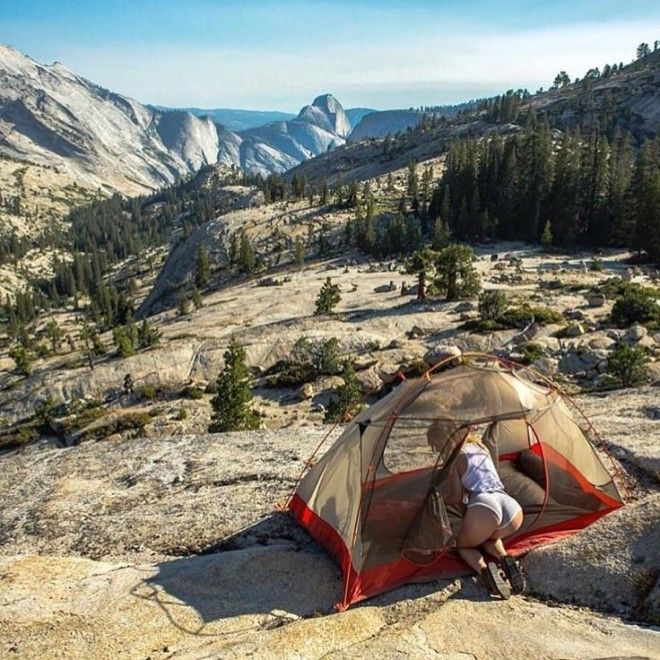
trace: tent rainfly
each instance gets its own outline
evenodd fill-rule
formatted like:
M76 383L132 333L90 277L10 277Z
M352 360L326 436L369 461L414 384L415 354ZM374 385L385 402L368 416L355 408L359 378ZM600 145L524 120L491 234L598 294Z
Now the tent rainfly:
M491 451L506 489L523 507L524 524L506 543L513 556L580 530L624 504L613 479L572 414L570 400L544 377L492 356L466 353L455 367L433 374L440 364L420 379L404 381L392 392L353 419L328 452L306 472L287 505L301 525L337 558L343 573L343 599L336 607L341 610L356 602L403 584L463 574L468 570L451 547L461 521L461 510L445 506L452 533L438 534L435 541L428 542L433 532L424 528L427 499L433 490L442 493L443 481L470 428L482 432L482 440Z

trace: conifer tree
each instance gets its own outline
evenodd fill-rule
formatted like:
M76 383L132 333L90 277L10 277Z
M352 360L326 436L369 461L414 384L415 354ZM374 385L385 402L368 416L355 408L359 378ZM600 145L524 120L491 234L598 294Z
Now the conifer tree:
M246 357L245 351L236 339L232 339L230 344L224 355L225 365L216 382L216 393L211 401L212 412L211 421L208 430L213 433L257 429L260 425L259 415L251 408L252 398L248 368L245 361Z
M198 289L202 289L208 282L210 277L210 267L208 250L204 244L199 244L197 248L196 257L196 262L195 277L194 279L195 285Z
M299 270L302 270L304 266L305 255L305 251L304 244L300 236L297 236L295 240L295 245L294 249L295 253L295 260Z
M440 251L436 259L436 274L435 285L439 291L445 295L447 300L455 300L475 295L479 292L480 286L479 276L472 263L474 255L473 250L469 246L453 244Z
M338 284L333 284L329 276L326 281L322 286L320 291L316 299L315 314L316 315L330 314L341 300L340 288Z
M438 253L428 248L415 251L412 256L407 259L405 263L405 272L411 274L416 274L418 279L417 300L423 300L427 298L426 287L428 279L433 277L435 269L435 264L438 257Z

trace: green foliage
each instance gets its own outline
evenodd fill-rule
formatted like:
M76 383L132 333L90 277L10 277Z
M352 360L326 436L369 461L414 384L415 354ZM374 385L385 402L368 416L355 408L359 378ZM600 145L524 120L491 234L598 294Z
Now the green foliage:
M493 290L489 290L484 292L479 296L478 309L481 319L486 321L491 320L496 320L502 316L507 306L507 300L506 295L501 291Z
M192 292L192 296L191 300L193 305L196 310L203 308L203 299L201 294L199 290L195 287Z
M138 330L134 324L123 326L119 326L113 329L113 340L115 344L118 357L123 358L129 357L135 354L136 347L138 343Z
M188 418L188 411L184 408L180 408L177 412L174 418L177 421L182 421Z
M203 398L204 394L204 389L198 386L188 385L182 389L180 394L184 398L195 400L199 400Z
M599 272L603 271L603 262L601 258L593 257L589 262L588 267L590 271Z
M210 278L210 267L208 250L205 245L199 244L197 248L196 257L195 276L194 280L196 288L201 289L207 284Z
M353 365L347 361L344 365L341 376L344 383L335 390L336 396L330 400L324 419L325 422L336 422L344 420L354 413L361 403L362 396L360 383L357 379Z
M256 255L252 243L244 230L242 230L240 234L240 238L238 256L238 265L241 270L246 273L252 273L256 267Z
M532 319L540 325L557 324L564 323L564 318L560 313L547 307L535 306L531 306L526 303L518 307L510 307L500 316L498 320L507 327L523 327L529 323Z
M532 364L536 362L542 358L543 354L542 347L538 344L533 342L529 342L524 346L522 350L523 360L522 360L524 364Z
M294 248L295 256L295 260L299 270L302 270L304 266L305 256L305 250L303 242L299 235L295 240Z
M154 400L157 396L157 390L153 385L149 384L142 384L135 388L135 392L141 399L148 400Z
M250 407L252 399L249 374L245 361L245 351L235 338L231 342L224 355L225 365L217 380L217 394L211 399L212 414L209 432L222 432L255 429L260 427L259 415Z
M648 357L643 349L626 345L622 345L614 350L609 356L607 364L607 373L619 384L623 387L629 387L639 385L645 383L648 379Z
M45 333L48 339L50 340L53 352L56 352L60 346L64 335L61 329L56 321L52 320L48 322L45 328Z
M9 351L9 356L15 363L17 372L24 376L29 376L32 372L32 358L29 352L22 346L17 346Z
M647 324L652 323L660 323L660 305L657 303L655 295L657 293L654 289L632 284L623 287L623 295L615 302L611 312L611 322L618 327L626 327L635 323Z
M322 375L330 375L337 374L341 369L339 349L339 340L335 337L325 340L311 340L303 336L297 340L294 345L290 359L278 363L269 371L275 375L268 381L270 385L275 387L282 386L286 387L295 386L312 381Z
M405 260L404 271L409 274L416 274L418 277L418 285L417 298L420 300L426 299L426 287L428 279L433 277L435 270L435 265L439 253L429 248L424 248L414 252L412 256Z
M338 284L333 284L329 276L326 281L322 286L320 291L316 299L315 308L315 315L330 314L340 301L341 299L340 288Z
M158 346L163 333L160 331L145 318L140 325L137 332L137 345L139 349Z
M470 246L453 244L439 251L436 260L436 277L434 283L435 288L449 300L454 300L471 297L477 294L480 288L480 280L477 272L473 265L474 252Z

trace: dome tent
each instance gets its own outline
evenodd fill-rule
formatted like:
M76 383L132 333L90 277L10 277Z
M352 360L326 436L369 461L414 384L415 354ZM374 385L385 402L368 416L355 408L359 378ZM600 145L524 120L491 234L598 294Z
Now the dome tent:
M525 519L520 530L507 540L508 551L516 555L580 530L624 503L612 478L572 414L568 400L549 380L537 378L527 369L492 356L465 354L461 359L449 358L419 379L405 381L392 392L353 419L327 453L315 463L300 482L287 505L300 524L338 559L343 573L344 591L338 609L405 583L463 574L468 571L451 546L460 524L461 510L443 505L441 497L444 479L470 428L483 428L482 440L490 448L507 491L521 503ZM442 516L429 517L429 502L437 502L439 496ZM436 368L457 365L434 375ZM444 529L437 525L438 519L445 520Z

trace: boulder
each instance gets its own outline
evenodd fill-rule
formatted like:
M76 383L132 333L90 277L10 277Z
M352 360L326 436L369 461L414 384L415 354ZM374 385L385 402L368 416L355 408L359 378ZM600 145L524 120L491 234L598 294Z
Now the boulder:
M648 334L635 343L637 347L646 349L652 351L657 347L656 341L652 335Z
M358 372L356 376L361 388L363 394L371 394L380 390L384 384L377 372L376 369L371 368L366 370Z
M457 313L475 311L477 310L477 306L474 302L470 301L462 301L453 307L453 312Z
M643 326L639 324L635 324L626 330L623 336L624 341L630 344L636 344L642 339L648 335L648 330Z
M302 401L311 399L314 395L314 386L310 383L305 383L300 386L297 392L298 398Z
M590 293L587 299L589 307L595 308L602 307L606 302L606 296L602 293Z
M612 350L615 346L616 342L606 335L602 333L600 333L589 339L588 346L593 349L604 350Z
M656 524L660 517L660 494L655 494L611 513L588 528L569 538L533 551L523 561L531 592L540 596L628 615L635 613L647 621L657 623L660 619L656 589L660 565L660 525Z
M550 357L545 357L536 361L532 364L532 368L547 376L551 377L555 375L557 371L558 365L558 360L554 358Z
M564 354L560 359L558 363L558 371L567 375L574 375L585 372L588 366L581 358L581 356L575 352L571 351Z
M461 349L454 345L438 345L428 350L425 354L423 359L428 365L433 365L444 359L451 357L460 357L462 353Z
M660 385L660 361L649 363L648 366L649 382L654 385Z
M563 313L564 317L568 320L575 321L582 321L586 319L584 312L578 309L568 309Z
M583 325L579 323L575 323L570 325L565 329L564 334L565 337L577 337L583 335L585 332Z

